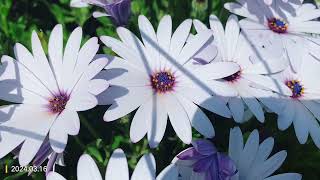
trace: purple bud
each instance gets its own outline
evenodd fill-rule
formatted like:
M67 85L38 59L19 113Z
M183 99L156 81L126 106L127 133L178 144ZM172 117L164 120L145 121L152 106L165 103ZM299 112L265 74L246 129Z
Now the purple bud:
M113 22L116 26L126 26L130 17L131 11L131 0L83 0L86 2L90 4L98 6L104 8L107 14L106 15L110 17Z
M208 140L204 140L206 139L202 140L196 140L192 142L193 147L195 148L197 152L203 155L212 155L216 153L217 153L217 149L216 148L213 144L213 143Z
M105 6L105 9L107 13L111 16L112 20L116 26L126 26L130 17L131 11L131 0L116 0L112 3L110 3Z

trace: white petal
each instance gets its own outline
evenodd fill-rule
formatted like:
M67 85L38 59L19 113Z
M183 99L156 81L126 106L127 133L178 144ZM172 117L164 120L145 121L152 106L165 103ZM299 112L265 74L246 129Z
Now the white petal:
M255 158L255 156L258 150L259 144L259 134L257 130L254 130L250 135L240 156L239 162L237 165L240 175L242 178L246 179L245 175L249 174L250 170L250 168ZM245 177L242 177L243 176Z
M102 180L102 178L100 174L99 170L95 162L89 155L85 154L81 156L78 162L77 169L77 176L78 180Z
M93 17L95 18L106 17L111 16L109 14L97 11L93 12Z
M239 65L235 63L231 62L213 62L206 65L204 65L194 70L193 73L199 77L206 80L213 79L220 79L226 77L235 73L239 71L240 69Z
M192 24L192 20L190 19L186 19L188 20L185 20L181 23L173 34L172 37L170 46L170 50L174 57L177 57L180 53L189 35Z
M90 39L82 46L82 47L79 52L75 67L74 68L74 74L79 75L79 76L87 69L90 62L92 61L96 54L99 48L98 39L99 38L94 37ZM98 61L97 59L95 62ZM69 68L68 70L70 71Z
M198 104L200 106L212 112L224 117L229 118L231 117L231 113L226 104L221 97L217 96L211 96L213 97L209 98L202 102Z
M216 42L217 42L217 46L220 47L219 50L220 52L221 50L222 58L227 58L226 43L225 34L223 26L219 19L214 15L210 15L209 19L210 27L213 32L214 37Z
M63 60L63 64L62 71L64 75L70 74L68 75L70 76L64 76L63 81L63 83L65 83L69 84L73 77L74 76L70 75L74 70L78 59L78 55L80 48L82 36L82 29L83 28L79 27L72 32L67 42L64 53Z
M78 111L84 111L90 109L91 109L97 105L98 103L98 101L96 97L92 94L88 92L87 91L86 93L87 89L78 89L78 90L72 93L66 107L67 108L71 110ZM88 88L87 86L86 88Z
M260 122L264 122L264 113L262 108L260 104L257 100L248 90L243 87L238 90L239 94L242 98L243 100L250 110L256 117Z
M267 139L263 141L260 145L254 161L252 166L253 170L252 168L253 173L255 173L254 169L258 168L258 166L259 166L268 158L272 151L274 144L274 139L272 138L267 138Z
M2 157L8 153L24 141L25 141L20 152L19 158L19 162L23 165L27 165L33 158L37 152L46 136L52 124L56 117L55 115L50 115L47 110L40 106L32 105L12 105L1 108L2 113L8 113L1 118L11 118L0 125L0 132L1 137L0 146L1 150L0 153L0 157Z
M207 138L213 138L215 134L215 132L212 124L209 119L199 107L198 107L192 102L183 97L178 95L179 100L187 113L191 124L199 133L203 135Z
M243 19L242 19L239 23L242 29L243 27L246 30L269 30L269 28L263 24L260 23L254 20L253 20L247 18Z
M224 6L224 8L235 14L245 17L252 19L257 19L253 13L249 12L249 10L245 7L242 6L244 5L237 3L225 3ZM252 4L254 4L253 2Z
M20 103L39 104L46 104L47 102L46 98L52 95L50 92L33 74L33 73L26 68L20 63L12 58L8 56L2 56L1 60L2 64L1 68L3 68L3 72L0 78L1 78L3 85L3 91L1 91L1 95L3 99L8 101Z
M64 177L57 173L52 171L53 172L51 172L46 176L46 180L66 180Z
M236 122L241 123L245 121L243 121L244 119L244 105L242 99L239 97L232 97L234 98L230 98L228 102L232 116Z
M234 55L236 51L236 48L239 35L240 31L240 27L239 26L237 17L234 15L230 15L228 19L226 25L225 32L225 36L227 47L227 55L228 59L233 59Z
M45 64L43 68L40 63L36 63L36 61L30 52L22 45L18 43L17 43L14 48L14 52L19 64L21 64L21 65L32 77L33 75L32 80L37 81L38 81L39 89L41 89L41 91L39 93L43 92L43 95L47 95L50 94L50 90L56 90L53 88L54 89L49 89L50 86L47 86L47 82L45 81L49 81L50 83L50 78L47 79L40 76L50 76L50 73L40 73L44 71L39 71L39 69L44 69L45 71L47 66ZM51 72L50 69L49 72ZM52 86L55 87L57 86Z
M145 71L143 67L144 67L144 64L141 63L145 61L146 60L141 58L145 58L144 53L143 55L144 50L141 50L139 53L141 54L137 54L137 53L135 50L126 45L120 41L114 38L107 36L103 36L99 38L101 39L101 41L108 47L109 47L117 54L124 59L129 61L133 63L138 69ZM150 52L149 49L148 52ZM139 41L138 44L139 46ZM139 48L141 48L140 46Z
M116 149L111 156L111 157L108 163L105 176L105 180L114 179L129 180L129 173L128 166L125 154L124 153L121 149Z
M68 138L68 133L66 132L66 128L59 126L64 123L61 121L65 120L64 121L67 119L62 119L62 117L59 121L57 120L55 121L50 130L49 134L49 138L50 144L53 150L57 153L62 153L64 150L67 144Z
M88 4L82 0L71 0L70 5L72 7L80 8L87 7L88 7Z
M149 113L148 114L152 113L152 106L148 106L150 105L150 103L146 103L141 105L135 114L132 120L132 122L130 126L130 139L133 143L137 143L139 141L147 134L148 128L147 124L149 124L150 119L146 119L145 117L145 113Z
M305 44L305 40L301 38L294 38L296 39L291 38L290 39L286 39L286 40L284 43L286 49L287 55L290 61L292 67L295 72L297 72L300 70L301 66L302 59L304 56L306 52L306 47L304 46L300 46L301 44Z
M157 176L156 180L177 180L179 175L178 170L178 168L174 165L172 164L168 166L163 170L162 170L158 176Z
M230 130L229 141L229 155L232 160L237 164L238 164L240 159L243 148L244 147L243 142L243 138L241 130L239 127L235 127Z
M316 121L312 121L310 125L310 134L315 145L319 148L320 146L320 127L318 122Z
M195 37L190 40L183 48L178 58L178 60L180 64L184 64L190 60L201 48L212 36L211 31L207 30L209 31L199 34L195 35Z
M152 179L155 179L156 167L156 165L154 157L152 154L146 154L141 158L136 166L134 171L131 177L131 180Z
M292 93L292 91L282 82L272 78L268 76L259 75L255 75L253 74L251 75L243 75L243 79L244 78L252 82L260 85L268 89L272 90L281 94L290 96ZM256 97L259 98L259 97L260 96Z
M157 46L158 44L157 36L153 27L149 20L144 16L142 15L140 15L138 19L139 28L141 37L143 41L143 43L148 53L150 53L151 57L156 58L153 60L158 60L159 56L159 50Z
M147 135L149 144L151 148L154 148L158 146L158 145L161 141L164 135L166 129L167 123L168 113L167 115L166 101L166 97L162 97L161 95L156 95L158 96L153 96L150 100L145 106L148 106L152 108L147 112L145 114L145 118L147 121L146 125L148 125L148 133Z
M296 110L296 115L293 121L294 127L295 132L300 144L305 144L308 138L309 131L310 121L315 121L314 117L310 117L312 116L299 101L294 104L296 105L295 112Z
M36 32L34 30L32 33L32 50L34 57L35 62L33 64L32 62L32 67L28 66L28 67L46 87L53 91L58 91L58 89L56 81L53 73L43 49L39 38ZM34 71L33 69L34 67Z
M286 103L285 107L282 112L282 113L278 115L278 121L277 119L278 127L281 130L285 130L291 125L293 121L295 116L296 116L295 105L290 102Z
M62 24L61 26L60 24L55 26L50 35L48 46L48 50L49 58L50 63L54 71L58 84L61 85L62 76L62 72L63 48L63 39Z
M264 162L258 170L257 168L257 178L265 178L269 176L274 172L281 166L285 159L287 155L286 151L281 151L277 153Z
M190 122L187 114L185 110L179 101L175 96L171 96L171 97L166 99L166 105L170 121L174 130L179 138L186 144L190 144L192 139L192 134Z
M248 74L270 74L279 72L285 69L288 65L285 61L282 61L278 59L268 59L268 61L264 61L256 63L242 70L244 71L241 72Z
M172 23L171 16L167 15L165 15L161 20L159 23L157 31L157 37L158 43L162 51L168 52L170 48L170 44L172 31ZM161 56L161 53L160 54Z
M124 92L124 94L121 94L121 97L116 97L116 99L114 99L114 103L109 107L104 116L104 120L109 122L117 119L126 115L134 110L147 101L152 95L152 90L146 87L131 87L130 89L129 87L129 92ZM104 94L105 98L109 99L108 96L112 96L110 98L114 96L114 91L118 91L120 89L118 88L109 88L105 91L109 94Z
M106 80L100 79L93 79L95 80L91 80L90 82L88 91L93 94L96 95L100 94L101 93L106 90L109 86L109 84Z
M320 23L317 21L307 21L305 22L298 23L296 24L290 25L288 31L290 31L300 33L300 32L305 33L311 33L320 34Z
M266 180L300 180L302 179L302 175L295 173L283 173L285 174L281 174L273 176L270 177L265 179Z

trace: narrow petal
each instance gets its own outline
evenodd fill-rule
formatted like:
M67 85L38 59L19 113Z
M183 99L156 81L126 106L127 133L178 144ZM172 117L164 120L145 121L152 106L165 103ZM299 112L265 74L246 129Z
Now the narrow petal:
M196 130L207 138L211 138L214 137L215 133L214 127L213 126L209 119L200 108L196 106L193 102L191 102L185 98L181 96L178 96L181 103L183 107L187 113L191 124Z
M240 31L240 27L239 26L237 17L234 15L232 15L228 18L225 30L225 36L227 47L227 55L228 59L233 59L234 55L236 51L236 48L239 35Z
M230 100L228 102L232 116L236 122L241 123L243 122L244 118L244 105L242 99L239 97L232 97L234 98L230 98Z
M155 179L156 167L156 165L154 157L152 154L146 154L141 158L136 166L134 171L131 177L131 180L149 179Z
M85 154L81 156L78 162L77 169L77 176L78 180L102 180L102 178L100 174L99 170L95 162L89 155Z
M188 116L183 107L179 101L175 96L171 96L170 98L167 98L166 105L168 107L167 109L170 121L178 137L186 144L190 144L192 139L192 135L190 121L188 120Z
M127 162L126 157L122 149L116 149L111 156L107 166L105 177L106 180L110 179L114 179L129 180L129 171ZM120 172L122 173L119 173Z
M192 21L191 19L187 19L181 23L173 34L172 37L170 47L170 52L174 55L172 56L177 57L180 53L190 33L190 30L192 25Z

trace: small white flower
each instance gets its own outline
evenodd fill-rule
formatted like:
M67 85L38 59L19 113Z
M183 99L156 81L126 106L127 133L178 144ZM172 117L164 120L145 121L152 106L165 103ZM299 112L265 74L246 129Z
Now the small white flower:
M177 180L178 176L178 172L176 167L174 165L170 165L163 170L156 178L156 165L154 157L152 154L146 154L139 160L132 175L130 179L133 180L143 180L141 179L150 180ZM116 149L113 153L108 163L105 176L105 180L129 180L129 173L127 161L124 152L120 149ZM102 180L102 178L98 168L94 161L89 155L86 154L81 156L78 162L77 171L77 180ZM47 177L47 180L65 180L65 178L55 172L51 172Z
M167 125L167 118L168 116L173 127L179 138L185 143L189 144L192 138L191 125L202 134L208 137L214 137L214 130L210 121L204 113L199 109L197 105L225 117L231 117L230 112L225 103L220 97L215 96L215 88L221 88L225 96L235 96L234 90L216 80L233 74L240 70L236 64L228 62L220 62L212 63L196 68L186 66L192 58L211 37L211 32L198 34L190 41L186 43L192 24L192 20L188 19L183 22L172 35L172 21L170 16L164 16L159 24L157 32L155 32L149 20L144 16L139 16L139 23L140 32L142 37L143 43L132 33L127 29L120 27L117 31L121 41L111 37L105 36L101 37L102 42L109 47L121 57L111 61L106 70L102 73L100 77L110 80L111 87L104 93L99 96L100 104L112 104L103 117L105 121L112 121L122 117L138 108L139 108L134 116L130 130L130 137L133 142L137 142L147 134L150 147L156 147L162 139Z
M264 114L263 109L258 100L259 100L272 110L276 110L277 108L270 98L274 95L272 91L283 94L290 95L291 93L290 89L281 83L266 75L279 72L286 68L287 63L278 59L284 58L283 51L276 53L278 49L270 48L264 53L267 57L268 61L260 58L256 54L255 50L246 38L240 31L237 17L233 15L230 16L226 24L225 31L217 16L211 15L209 19L210 21L210 26L214 39L207 47L202 49L195 59L200 59L204 62L210 62L213 56L211 55L217 47L218 51L218 55L214 57L213 62L219 62L224 61L233 63L239 67L239 71L227 77L223 78L222 82L237 92L237 96L229 98L227 101L233 117L235 121L240 123L244 122L244 114L246 106L255 115L260 122L264 122ZM206 32L208 29L204 24L195 19L194 24L198 33ZM279 54L279 56L273 57L267 53L275 54ZM257 86L263 87L263 89L259 88ZM224 89L220 89L221 91L225 91Z
M80 48L82 36L82 28L76 28L71 34L63 52L63 34L61 25L57 25L51 33L48 45L48 59L46 56L36 32L32 32L32 54L22 45L17 43L14 49L16 60L8 56L3 56L1 61L7 63L7 67L0 67L5 68L1 79L6 79L5 83L0 83L1 89L14 89L8 94L1 92L0 98L17 104L5 106L0 109L3 114L1 119L6 121L0 125L0 133L1 137L0 146L0 159L21 144L22 144L19 155L19 161L22 166L26 165L34 158L46 137L48 137L52 149L57 153L63 152L67 143L68 135L77 135L80 128L80 123L77 111L82 111L90 109L96 106L98 102L95 96L103 91L108 87L108 83L104 80L100 79L92 79L107 65L107 58L94 58L99 47L98 40L96 37L90 39Z
M267 34L268 38L265 42L271 43L280 49L284 48L290 61L291 66L296 73L299 70L304 54L311 53L319 58L320 58L320 47L319 42L314 42L308 33L320 34L320 22L313 19L320 17L320 11L315 5L307 3L304 4L292 2L288 2L286 6L279 7L282 3L275 3L271 6L266 6L259 0L238 0L238 3L226 3L225 8L234 13L241 16L246 17L246 18L240 21L240 25L246 35L250 38L253 31L256 31ZM260 39L252 39L253 43L260 41Z
M218 152L214 145L210 141L204 140L199 140L194 142L192 147L185 150L174 158L173 162L177 167L182 180L211 180L220 179L243 180L301 180L302 176L296 173L287 173L271 176L282 164L287 156L287 152L284 150L277 153L269 157L272 152L274 144L274 139L271 137L265 140L260 144L258 131L254 130L250 135L245 145L243 143L243 136L240 128L237 127L230 130L229 145L229 151L228 155Z
M278 128L281 130L285 130L293 123L296 135L298 139L301 144L305 144L308 138L309 133L318 148L320 148L320 129L318 120L320 120L320 106L319 102L320 94L320 85L318 82L318 78L320 75L319 68L320 70L320 62L310 55L306 55L299 71L295 73L289 68L279 74L274 76L282 83L286 85L290 88L292 92L290 96L281 96L275 100L274 98L275 103L280 104L282 107L278 113Z

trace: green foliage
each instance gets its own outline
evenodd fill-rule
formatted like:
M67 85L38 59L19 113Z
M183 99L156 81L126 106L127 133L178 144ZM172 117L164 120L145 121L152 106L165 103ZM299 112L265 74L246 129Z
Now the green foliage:
M105 173L105 168L114 149L121 148L126 152L131 172L140 157L144 154L150 152L154 154L157 161L157 170L159 171L169 164L173 157L179 152L189 146L182 143L176 136L173 129L169 123L163 140L158 148L154 149L149 149L146 138L135 144L131 143L129 136L130 125L133 113L123 118L119 121L107 123L102 120L103 114L108 107L100 106L88 111L80 113L81 125L81 129L79 135L75 137L69 136L68 146L65 152L65 157L66 167L61 167L57 166L57 171L61 173L69 180L76 180L76 167L78 159L84 152L89 154L94 158L103 174ZM95 7L77 9L69 7L69 0L0 0L0 55L8 54L13 56L13 50L14 44L18 42L23 44L29 48L31 47L30 40L32 31L36 30L46 50L48 38L53 27L57 24L62 24L64 28L65 42L68 36L75 27L82 26L84 30L85 39L94 36L108 35L116 37L116 29L107 17L103 17L95 20L91 15ZM209 15L213 13L217 15L224 23L230 14L223 7L224 0L132 0L132 14L128 28L139 36L137 21L139 15L142 14L147 16L153 25L157 25L162 16L169 13L173 19L173 24L176 28L184 19L191 18L196 18L207 24ZM275 137L276 143L274 152L285 149L288 151L288 157L284 165L278 172L297 172L303 174L304 179L311 180L316 180L320 179L319 163L320 161L320 152L311 141L305 145L301 145L297 142L293 128L281 133L277 128L274 115L268 115L266 124L260 124L254 119L240 126L245 135L257 128L263 137L267 137L271 136ZM215 127L216 135L214 142L221 151L227 151L228 143L229 129L237 125L231 120L215 116L211 113L207 113ZM0 179L8 180L21 179L29 179L36 180L45 179L44 173L33 173L30 177L25 173L5 173L5 166L9 166L9 172L11 166L18 165L18 161L13 159L13 155L9 155L0 161ZM100 53L112 53L109 48L101 47ZM195 131L193 133L193 138L202 138L200 134Z

